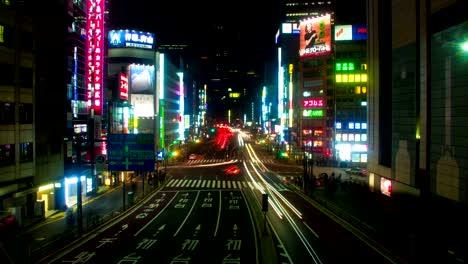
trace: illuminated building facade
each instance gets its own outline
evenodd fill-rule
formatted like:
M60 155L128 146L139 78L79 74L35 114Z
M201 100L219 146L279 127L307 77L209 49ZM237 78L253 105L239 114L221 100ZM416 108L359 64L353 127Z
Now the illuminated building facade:
M332 43L331 16L329 13L318 17L302 20L299 26L300 31L299 42L300 70L300 93L297 99L300 103L300 142L306 159L313 159L314 161L323 161L327 160L332 156L333 150L333 123L334 119L333 104L333 90L334 78L331 70L333 62ZM314 31L316 35L310 35L312 38L310 42L309 34Z
M367 134L368 130L367 111L368 77L367 72L367 42L367 25L335 25L334 34L335 44L334 59L334 110L334 153L335 159L339 162L351 163L357 166L366 167L368 152L367 151L368 143Z
M106 1L78 1L59 2L3 1L0 5L1 46L5 47L0 60L5 78L0 78L7 88L2 100L2 110L6 115L0 125L7 125L6 133L0 137L0 145L2 149L2 165L8 172L0 175L0 211L10 211L19 219L35 217L46 217L56 210L60 210L77 203L78 192L76 183L81 182L83 198L95 191L95 181L89 167L92 151L87 146L89 135L89 114L87 106L87 64L91 57L94 67L93 80L100 83L102 89L103 80L97 71L103 68L103 55L89 57L86 53L88 27L104 30ZM86 17L92 5L95 20L90 24ZM93 47L102 47L102 43L92 42ZM15 63L13 57L22 58ZM98 38L103 37L96 34L92 34ZM20 43L14 39L22 39ZM101 131L99 126L95 131ZM96 83L92 86L97 89Z

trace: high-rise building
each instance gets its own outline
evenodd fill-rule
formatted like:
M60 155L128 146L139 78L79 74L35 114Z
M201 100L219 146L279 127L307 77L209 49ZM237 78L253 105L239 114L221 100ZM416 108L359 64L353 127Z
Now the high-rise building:
M434 201L431 208L433 214L452 221L457 221L456 213L451 218L448 209L454 204L468 204L468 174L466 150L468 146L466 125L468 108L465 98L468 82L466 77L467 61L467 7L465 1L384 1L370 0L368 4L369 8L369 44L368 57L369 85L368 94L369 120L368 124L369 144L368 169L372 188L387 195L394 196L404 193L422 197ZM399 19L393 19L397 13ZM441 221L436 223L445 226Z
M367 64L367 27L364 23L357 25L334 25L334 68L331 70L334 72L333 103L334 122L333 139L333 157L339 162L343 164L362 167L366 166L368 153L367 152L368 141L367 136L368 123L367 118L367 99L368 87Z
M0 5L0 48L3 55L0 56L2 91L0 98L2 113L0 141L1 148L0 197L0 211L9 211L19 219L46 216L53 212L76 204L79 190L76 183L80 183L83 198L95 191L97 180L91 170L93 152L89 143L90 131L102 131L100 125L90 130L89 113L90 92L94 91L94 106L102 107L101 102L97 103L103 91L102 69L104 65L105 50L101 48L101 39L106 19L106 1L101 1L92 6L89 1L69 1L61 2L3 1ZM87 56L87 46L96 47L92 56ZM91 64L94 72L92 77L88 73ZM91 79L96 82L91 86L87 84ZM93 19L93 24L89 20L90 14ZM86 41L93 39L93 43Z

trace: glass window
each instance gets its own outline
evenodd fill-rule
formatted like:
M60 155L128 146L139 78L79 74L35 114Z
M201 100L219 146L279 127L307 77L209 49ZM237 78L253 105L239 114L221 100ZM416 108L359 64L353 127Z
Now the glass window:
M361 123L355 123L355 129L361 129Z
M349 134L348 137L349 141L353 142L355 139L354 138L354 134Z
M20 104L19 107L19 123L22 124L32 124L33 122L33 105L31 104Z
M361 135L359 134L355 134L354 137L355 137L355 141L357 142L361 141Z
M336 141L339 142L341 141L342 135L343 134L336 134Z
M361 134L361 141L367 141L367 134Z
M23 88L32 88L33 86L33 73L32 68L22 67L21 67L19 71L20 81L20 86Z
M356 74L355 73L354 78L356 82L360 82L361 81L361 77L360 74Z
M342 123L341 122L337 122L336 125L336 129L341 129L342 127Z
M362 123L361 125L361 129L367 129L367 123Z
M20 162L29 162L33 161L33 143L31 142L27 142L29 143L21 143L20 146Z
M367 154L366 153L362 153L361 156L361 162L366 163L367 163Z
M348 122L348 129L354 129L354 122L350 122L349 124Z
M361 86L356 86L355 89L355 93L357 94L361 94Z
M342 134L342 137L343 141L348 141L348 134Z
M352 162L360 162L360 154L358 153L352 153L351 158Z
M6 166L13 165L15 162L15 155L14 144L3 144L5 145L0 145L0 166Z
M342 82L342 75L341 74L337 74L336 77L336 82L338 83Z
M0 64L0 85L14 85L15 73L15 68L13 64L1 63Z
M0 102L0 124L14 124L15 120L15 107L13 103L5 102Z
M361 82L367 82L367 74L361 74Z

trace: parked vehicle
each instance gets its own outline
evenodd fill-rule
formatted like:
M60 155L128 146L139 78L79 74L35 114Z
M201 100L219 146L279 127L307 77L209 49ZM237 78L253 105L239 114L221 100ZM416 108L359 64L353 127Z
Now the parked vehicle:
M351 167L353 168L346 169L345 172L350 175L366 176L368 175L368 171L365 169L358 167Z

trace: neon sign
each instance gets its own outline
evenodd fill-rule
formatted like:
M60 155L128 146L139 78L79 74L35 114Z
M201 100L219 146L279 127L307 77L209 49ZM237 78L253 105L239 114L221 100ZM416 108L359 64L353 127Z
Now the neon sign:
M303 112L303 116L306 117L323 117L324 115L324 110L322 109L304 109Z
M303 101L303 107L311 108L322 107L324 106L324 100L322 99L308 99Z
M104 46L104 39L103 35L104 31L104 0L88 0L87 5L87 20L86 43L86 79L85 83L87 91L87 109L89 110L93 109L95 115L102 115L102 94L103 72Z
M128 100L128 79L126 74L122 73L120 73L120 89L119 93L120 95L120 99Z
M155 39L154 34L146 32L142 32L131 30L112 30L108 32L109 48L135 48L150 49L154 49Z

